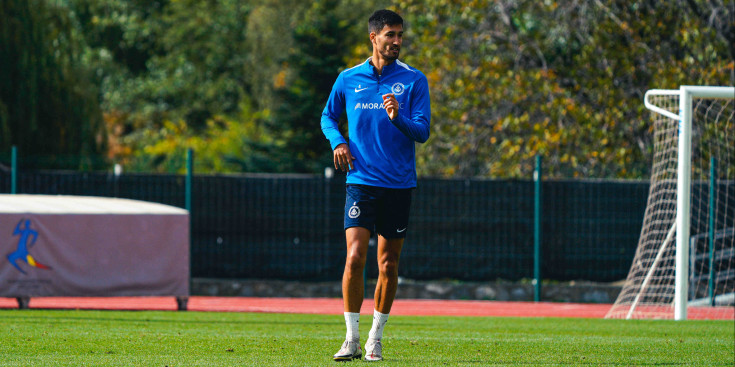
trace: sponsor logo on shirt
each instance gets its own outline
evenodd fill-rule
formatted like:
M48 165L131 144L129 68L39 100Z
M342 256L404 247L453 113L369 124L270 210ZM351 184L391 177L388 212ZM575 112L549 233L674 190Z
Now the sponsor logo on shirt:
M359 102L355 105L354 110L362 109L373 110L379 109L383 109L383 105L384 104L375 102L376 103L369 103Z

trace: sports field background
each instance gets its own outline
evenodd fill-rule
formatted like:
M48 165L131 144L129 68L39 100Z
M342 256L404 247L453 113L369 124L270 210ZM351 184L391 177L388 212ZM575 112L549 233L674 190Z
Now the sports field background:
M17 310L14 298L0 298L0 329L7 331L0 335L0 366L67 366L89 365L122 366L138 365L153 366L270 366L274 365L319 366L332 364L331 357L345 337L341 298L190 297L188 311L175 311L176 303L172 297L43 297L31 299L30 310ZM732 320L701 320L711 308L690 308L690 320L602 320L610 305L598 304L428 300L399 300L395 302L385 334L385 364L395 366L576 365L683 365L730 366L735 357L735 325ZM371 322L372 300L366 299L361 310L361 332L364 337Z
M81 310L7 310L0 310L0 366L256 366L315 366L334 365L330 358L344 339L344 323L342 314L265 313L261 312L200 312ZM391 316L384 335L384 360L381 364L399 366L573 365L626 365L731 366L734 358L732 321L696 321L607 320L595 318L410 316L396 314ZM370 314L362 314L361 333L365 337L370 324Z
M258 0L251 1L3 0L0 10L0 164L0 193L103 196L151 201L191 209L191 278L336 281L344 266L343 175L326 175L332 156L316 125L336 74L368 57L364 20L376 8L390 6L404 13L408 32L403 60L428 74L434 103L431 140L417 149L419 180L400 276L413 280L528 282L534 276L534 172L541 181L541 275L538 284L569 281L620 282L628 275L641 231L656 138L641 96L651 88L676 88L680 85L734 85L735 1L678 0L549 2L409 0L397 2ZM18 310L15 298L0 298L0 366L334 366L330 358L345 337L340 298L233 298L192 296L186 312L177 312L173 297L31 298L30 309ZM396 366L516 365L735 366L735 308L726 308L727 320L707 320L715 308L690 308L687 321L602 319L610 304L397 300L385 333L385 364ZM42 237L32 252L40 263L54 264ZM373 301L367 299L362 310L362 334L369 327ZM0 245L13 249L19 240L10 233L0 233ZM374 247L370 247L368 279L376 278ZM543 159L543 169L534 167L534 158Z

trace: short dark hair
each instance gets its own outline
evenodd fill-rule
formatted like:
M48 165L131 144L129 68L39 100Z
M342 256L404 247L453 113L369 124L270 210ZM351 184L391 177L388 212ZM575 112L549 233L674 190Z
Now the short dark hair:
M399 25L403 25L403 18L395 12L385 9L381 9L374 12L369 19L369 32L380 32L386 25L390 26Z

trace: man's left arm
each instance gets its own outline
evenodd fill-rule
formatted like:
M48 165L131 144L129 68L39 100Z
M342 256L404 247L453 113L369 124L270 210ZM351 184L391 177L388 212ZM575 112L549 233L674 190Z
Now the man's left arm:
M410 117L404 115L399 108L395 118L391 120L392 124L398 128L401 132L413 140L423 144L428 140L430 133L430 120L431 116L430 99L428 84L427 79L421 74L421 78L415 82L411 90L410 107Z

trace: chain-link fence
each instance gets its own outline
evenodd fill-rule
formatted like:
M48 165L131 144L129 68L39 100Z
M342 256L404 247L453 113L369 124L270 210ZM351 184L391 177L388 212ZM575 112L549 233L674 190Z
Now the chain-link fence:
M191 268L193 277L322 280L340 280L344 265L345 243L342 221L345 196L343 175L329 179L316 175L197 175L193 177L191 231ZM533 223L534 193L532 180L434 179L422 178L414 194L409 231L401 258L400 276L411 279L514 280L533 277ZM543 181L541 275L544 280L572 280L613 281L625 278L635 251L648 193L648 183L642 181L580 180ZM186 202L185 175L136 174L60 171L21 171L17 172L17 192L28 194L83 195L117 197L149 201L184 207ZM11 177L8 169L0 169L0 193L10 193ZM369 278L377 277L376 266L368 266ZM369 263L374 262L375 246L370 246Z

